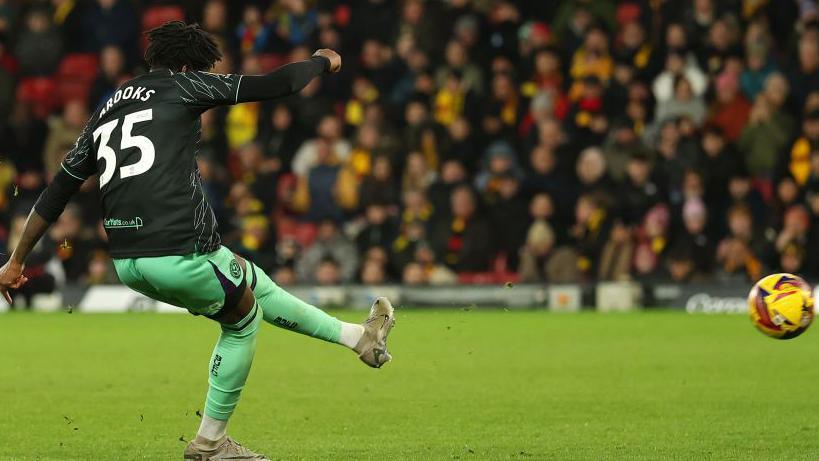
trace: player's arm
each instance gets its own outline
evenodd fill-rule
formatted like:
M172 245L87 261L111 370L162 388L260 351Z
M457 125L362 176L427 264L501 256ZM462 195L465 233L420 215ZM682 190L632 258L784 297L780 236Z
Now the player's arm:
M23 274L26 258L42 237L50 226L61 214L72 196L77 192L88 177L95 173L96 166L92 154L92 138L88 130L90 123L88 124L73 148L66 156L62 163L61 168L47 188L40 195L28 217L18 243L4 266L0 267L0 290L10 305L12 301L8 289L17 289L29 280Z
M237 92L237 102L244 102L274 99L299 92L314 78L324 73L334 73L339 71L341 67L341 57L335 51L327 49L320 49L308 60L291 63L281 67L265 75L254 76L248 75L241 76L241 80Z
M173 75L182 103L199 112L221 105L230 105L243 102L269 100L293 94L301 90L314 78L324 73L338 72L341 66L341 58L335 51L322 49L315 52L311 59L288 64L264 75L217 74L199 71L180 72Z

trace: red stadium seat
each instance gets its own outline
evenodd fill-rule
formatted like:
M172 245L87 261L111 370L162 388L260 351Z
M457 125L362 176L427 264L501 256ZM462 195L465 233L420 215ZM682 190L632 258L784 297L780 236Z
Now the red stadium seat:
M309 247L315 240L317 233L317 226L312 223L299 222L293 218L284 216L277 217L276 223L278 239L280 240L291 239L296 241L304 248Z
M90 82L94 80L98 71L98 56L93 53L73 53L65 56L62 60L58 69L57 75L60 77L67 77L74 78Z
M90 84L86 84L85 82L58 80L57 85L58 101L61 106L68 102L74 100L78 100L84 103L88 100L90 89Z
M59 102L56 91L57 86L54 80L48 77L37 77L22 79L17 88L16 98L19 101L31 104L34 115L40 118L46 118L59 106Z
M183 9L178 6L172 6L156 6L149 8L143 13L142 20L142 26L143 32L162 25L167 22L176 20L183 21L185 20L185 14ZM147 46L147 38L143 34L141 43L143 52Z
M98 58L96 54L84 53L68 54L62 61L57 72L57 91L59 100L63 105L66 101L77 99L85 101L98 71Z

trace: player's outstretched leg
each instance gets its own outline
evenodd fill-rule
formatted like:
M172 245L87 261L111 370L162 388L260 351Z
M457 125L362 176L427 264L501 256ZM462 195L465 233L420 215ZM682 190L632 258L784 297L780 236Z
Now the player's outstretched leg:
M387 336L395 322L393 307L386 298L378 298L371 308L369 317L363 324L344 323L338 319L292 295L274 283L260 268L250 261L245 261L246 281L253 291L259 305L263 311L265 321L274 325L316 338L343 345L355 351L363 361L371 367L378 368L391 359L386 347Z
M260 308L255 302L249 312L236 323L222 323L222 331L211 358L209 368L209 386L204 413L199 431L195 439L189 443L184 452L184 460L207 461L214 461L226 459L237 460L266 460L264 456L255 453L242 446L226 435L227 422L237 405L251 367L256 345L256 337L261 318Z

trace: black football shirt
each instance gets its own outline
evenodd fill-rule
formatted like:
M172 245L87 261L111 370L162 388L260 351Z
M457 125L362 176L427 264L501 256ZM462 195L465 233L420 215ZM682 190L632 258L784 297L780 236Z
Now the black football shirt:
M74 147L65 157L61 167L69 174L83 180L97 173L99 177L104 226L108 235L111 257L122 258L207 253L217 250L221 243L216 220L202 188L196 161L197 147L201 133L200 114L213 106L236 104L242 76L214 74L205 72L173 72L166 69L159 69L125 82L92 116Z

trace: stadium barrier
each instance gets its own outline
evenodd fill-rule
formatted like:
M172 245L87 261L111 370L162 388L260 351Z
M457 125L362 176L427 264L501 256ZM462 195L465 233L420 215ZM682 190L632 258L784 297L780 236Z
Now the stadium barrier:
M368 309L376 296L388 296L397 306L414 308L437 307L464 309L480 308L531 309L547 309L559 312L575 312L589 308L604 312L619 312L656 307L684 309L691 313L746 313L747 307L746 300L748 285L706 284L687 285L675 284L641 284L630 282L605 282L596 284L574 285L508 285L430 286L420 287L396 285L378 286L305 286L287 287L290 292L310 303L325 308ZM32 308L38 311L66 310L93 313L144 312L185 313L182 309L156 301L120 285L109 285L85 287L70 285L53 294L34 296ZM4 301L0 305L0 313L9 309Z

